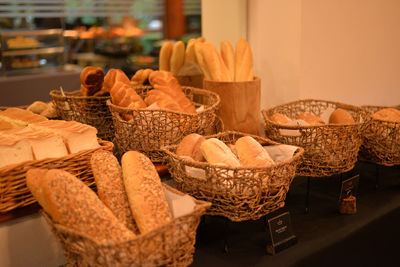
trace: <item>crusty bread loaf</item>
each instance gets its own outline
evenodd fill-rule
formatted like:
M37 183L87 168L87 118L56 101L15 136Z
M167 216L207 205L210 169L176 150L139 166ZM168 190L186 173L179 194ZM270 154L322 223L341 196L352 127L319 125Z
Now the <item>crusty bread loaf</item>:
M47 121L47 118L43 116L35 114L33 112L23 109L11 107L12 108L8 108L5 110L0 112L0 119L8 122L16 126L26 126L31 123L46 121Z
M195 45L196 39L194 38L190 38L188 42L186 47L185 56L185 63L190 62L194 62L192 63L198 64L197 61L194 48L194 43Z
M275 113L270 116L269 117L270 120L276 123L281 124L286 124L292 121L289 117L281 113Z
M177 80L170 72L162 71L155 71L150 74L149 79L150 83L153 87L153 88L164 92L165 93L170 95L183 109L187 113L196 113L196 110L191 101L187 98Z
M225 143L216 138L209 138L200 144L200 149L205 159L211 164L221 164L225 165L229 167L235 167L240 166L239 160L237 158L230 149Z
M253 137L249 136L245 136L238 139L235 144L236 151L241 165L248 167L267 167L273 165L274 163L267 151L263 148L261 144L256 141Z
M188 156L195 160L196 161L203 161L205 160L203 155L200 149L201 144L206 140L203 136L196 133L192 133L184 137L178 145L176 150L176 154L179 156Z
M80 78L81 84L80 91L82 96L92 96L96 93L102 89L105 75L103 69L96 67L91 66L87 66L81 71Z
M110 69L107 73L104 78L104 87L110 92L112 88L117 82L121 82L128 85L129 86L130 85L130 81L129 79L123 71L119 69Z
M231 44L226 40L222 40L220 46L221 56L230 74L230 77L233 79L231 80L235 80L235 57L233 48Z
M396 122L400 122L400 110L393 108L385 108L378 111L373 114L373 119L383 120L387 121Z
M312 126L321 125L325 124L323 120L319 117L314 114L307 112L305 112L300 114L295 118L298 120L302 120L308 123Z
M347 111L343 109L340 108L336 108L331 114L329 118L329 123L334 124L354 124L355 122L351 114Z
M194 44L194 48L196 59L197 62L200 67L201 68L204 75L204 78L208 80L212 80L212 77L208 68L205 60L202 53L202 49L203 43L198 41L197 40Z
M111 241L120 242L130 240L135 237L135 234L126 228L100 200L94 192L80 180L71 174L65 171L56 169L49 170L45 173L36 171L35 168L27 171L26 177L28 187L34 196L46 211L54 221L68 228L76 230L89 236L98 242L103 243ZM44 203L39 202L44 198ZM40 185L41 189L35 188ZM34 180L39 179L39 181Z
M184 112L183 108L179 105L177 101L168 94L167 94L160 90L155 89L148 91L148 92L145 99L145 104L149 106L155 103L157 103L157 104L160 109L173 111L180 112Z
M171 58L173 45L172 42L168 41L164 43L163 44L160 51L159 60L159 70L164 71L170 71L170 60Z
M97 192L100 199L126 227L133 231L137 230L134 224L134 221L125 190L122 175L122 171L118 161L114 155L110 152L105 150L98 150L93 153L90 162L97 189Z
M180 70L184 63L185 51L185 46L183 42L181 41L177 41L173 46L170 61L170 71L173 75L177 76Z
M250 81L254 79L252 54L250 46L246 40L244 39L240 39L236 42L235 61L235 81Z
M132 77L131 80L131 84L134 85L149 85L149 83L148 79L151 72L153 72L153 70L149 68L145 69L141 69L137 71L136 72Z
M208 42L203 42L205 43L201 45L200 49L200 53L202 53L202 57L204 58L204 61L207 66L208 71L211 76L212 80L217 81L232 81L233 79L230 75L230 74L221 56L213 44Z
M160 178L152 162L144 155L136 151L128 151L123 155L121 160L124 184L132 214L139 229L140 233L144 234L172 220L171 212L165 197Z

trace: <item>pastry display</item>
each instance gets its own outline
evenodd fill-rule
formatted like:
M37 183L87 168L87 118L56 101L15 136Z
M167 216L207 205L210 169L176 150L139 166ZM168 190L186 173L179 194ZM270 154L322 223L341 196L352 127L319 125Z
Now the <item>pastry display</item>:
M35 39L27 37L22 36L18 36L15 38L9 39L7 40L7 44L8 48L13 49L32 48L37 47L39 44L39 42Z
M390 121L395 122L400 122L400 111L399 109L391 108L384 108L374 113L372 117L375 119L380 120Z
M36 67L40 65L40 61L38 59L34 59L25 57L23 58L16 58L12 59L11 63L11 67L16 69L25 68L29 68Z

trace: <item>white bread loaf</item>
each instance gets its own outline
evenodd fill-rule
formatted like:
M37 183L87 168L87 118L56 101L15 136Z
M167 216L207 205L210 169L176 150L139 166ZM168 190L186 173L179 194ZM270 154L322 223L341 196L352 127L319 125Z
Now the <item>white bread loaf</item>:
M261 144L256 141L253 137L249 136L245 136L238 139L235 144L236 151L241 165L248 167L267 167L273 165L274 163L267 151L263 148Z
M100 243L105 243L110 241L121 242L127 241L134 238L135 234L126 228L101 201L93 191L80 180L71 174L65 171L56 169L45 171L37 171L37 169L31 169L27 171L26 179L27 185L30 190L39 203L55 222L67 227L85 234L89 236Z
M209 138L200 145L200 149L205 159L211 164L221 164L225 165L229 167L236 167L240 166L239 160L237 158L227 145L223 142L216 138Z
M27 127L30 127L35 130L54 133L63 137L65 143L70 154L71 153L76 153L80 151L97 148L100 146L97 140L97 129L91 126L74 121L50 120L31 124Z
M104 150L97 150L92 155L90 163L97 189L97 192L100 199L126 227L133 231L137 230L134 224L134 220L130 209L129 204L124 186L122 175L122 171L118 161L115 156L111 152Z
M152 162L144 155L136 151L128 151L122 156L121 163L125 188L132 213L132 214L139 229L140 233L144 234L172 220L172 215L165 197L160 178Z
M329 123L334 124L354 124L355 122L353 118L349 112L343 109L339 108L337 109L335 109L331 114L329 118Z
M28 141L30 143L35 160L39 160L47 158L55 158L62 157L68 155L68 152L62 137L51 132L47 132L37 131L29 127L22 128L5 131L4 134L11 135L19 139Z
M205 160L203 155L200 149L201 144L206 140L204 137L198 134L194 133L193 133L184 137L178 145L176 150L176 154L179 156L188 156L192 158L193 160L198 161L203 161Z
M31 111L12 107L0 112L0 119L8 122L14 125L19 126L26 126L31 123L46 121L47 121L47 118L43 116L35 114Z
M30 143L26 140L22 140L16 137L8 135L2 135L0 131L0 168L8 165L20 163L27 161L34 160L33 154L32 152Z

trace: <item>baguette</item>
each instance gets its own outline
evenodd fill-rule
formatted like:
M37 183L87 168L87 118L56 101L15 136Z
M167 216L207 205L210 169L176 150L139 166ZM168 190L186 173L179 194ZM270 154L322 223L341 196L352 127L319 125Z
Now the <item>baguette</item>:
M221 56L218 52L214 45L208 42L205 42L201 47L200 52L201 52L210 75L211 75L212 80L217 81L232 81L232 78L231 78L227 68L225 65Z
M194 48L196 59L197 62L200 67L201 68L204 75L204 78L207 80L212 80L212 79L211 75L204 58L201 50L204 43L196 41L194 44Z
M172 52L170 60L170 72L175 76L177 76L179 72L179 71L183 65L185 60L185 46L183 42L181 41L179 41L175 43L172 48Z
M100 199L127 228L136 232L137 230L134 224L134 220L130 209L123 182L121 166L115 156L111 152L104 150L98 150L92 154L90 163L97 189L97 192Z
M188 156L192 158L193 160L198 161L203 161L205 160L203 155L200 149L201 144L206 140L204 137L198 134L194 133L193 133L184 137L178 145L176 150L176 154L179 156Z
M235 80L235 58L234 51L232 46L227 40L223 40L220 45L221 56L227 68L233 81Z
M216 138L211 138L206 140L200 145L200 149L205 159L211 164L221 164L230 167L236 167L240 166L239 160L237 158L230 149L225 143Z
M245 39L240 39L236 42L235 61L235 81L250 81L254 79L253 69L252 54L251 49L248 43Z
M172 49L173 45L172 42L168 41L164 43L161 48L159 58L159 70L166 71L170 71L170 61L172 53Z
M196 43L196 39L193 38L189 40L187 46L186 45L185 58L185 63L190 62L194 62L192 63L198 64L195 53L194 44Z
M248 167L267 167L273 165L274 163L267 151L263 148L261 144L256 141L253 137L249 136L245 136L238 139L235 144L236 151L241 165Z
M100 200L94 192L80 180L71 174L63 170L53 169L46 171L42 171L34 169L29 169L26 176L28 187L34 196L54 221L68 228L76 230L89 236L97 242L104 244L110 241L118 242L122 242L130 240L134 238L135 234L126 228Z
M172 220L172 216L166 199L164 193L160 178L152 162L144 155L136 151L129 151L124 154L121 160L124 184L133 216L141 234L144 234Z

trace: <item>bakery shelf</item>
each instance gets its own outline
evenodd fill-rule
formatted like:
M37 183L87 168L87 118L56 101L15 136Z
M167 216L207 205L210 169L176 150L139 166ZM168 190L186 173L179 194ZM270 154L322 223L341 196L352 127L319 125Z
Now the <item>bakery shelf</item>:
M44 54L63 53L64 51L64 47L50 47L52 48L48 48L30 49L21 50L5 51L3 52L3 56L18 56L36 54Z

